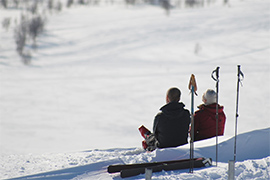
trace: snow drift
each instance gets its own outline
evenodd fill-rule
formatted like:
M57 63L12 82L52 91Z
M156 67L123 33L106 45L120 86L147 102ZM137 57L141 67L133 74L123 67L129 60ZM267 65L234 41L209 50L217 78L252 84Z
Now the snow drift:
M8 162L15 162L13 168L9 167L11 174L5 171L1 172L2 178L19 177L11 179L100 179L121 179L118 173L112 174L108 174L106 171L107 166L113 164L124 164L147 162L182 159L189 158L189 150L186 146L175 148L158 149L151 153L147 153L143 149L137 148L131 148L100 150L92 150L78 153L62 154L45 154L41 156L29 155L21 156L15 155L2 158L2 167L7 168ZM269 154L270 150L270 128L258 130L238 135L237 154L236 175L238 179L257 179L269 178L270 166L270 158ZM233 159L233 152L234 138L232 138L219 144L219 163L218 167L214 167L195 169L194 174L188 174L188 170L171 171L166 173L162 172L153 174L153 179L165 179L169 177L173 179L227 179L227 161ZM195 157L210 157L215 160L215 146L208 146L210 147L195 148ZM126 179L144 179L143 175L138 176ZM25 175L27 174L35 174L33 175ZM38 172L43 171L43 173ZM204 140L208 141L212 140Z

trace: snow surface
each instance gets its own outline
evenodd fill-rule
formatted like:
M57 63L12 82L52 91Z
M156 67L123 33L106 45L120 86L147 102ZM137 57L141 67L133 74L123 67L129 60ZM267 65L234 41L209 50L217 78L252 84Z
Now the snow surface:
M13 179L121 179L119 173L109 174L106 171L107 166L111 164L136 163L156 161L163 161L189 158L189 149L187 144L186 146L175 148L159 149L151 153L144 152L141 148L115 148L102 150L98 149L74 153L59 153L36 155L32 154L24 155L14 155L2 156L1 168L0 172L4 178L19 177ZM238 154L235 166L235 174L238 179L269 179L270 166L269 145L269 139L259 140L270 135L270 128L266 129L258 130L242 134L237 137L239 141L237 150ZM207 168L195 169L193 174L189 174L187 170L153 173L153 179L228 179L228 160L233 159L233 150L234 138L224 142L219 144L219 160L218 167L213 166ZM195 148L195 157L212 157L215 161L215 146ZM140 175L129 179L144 179L144 175Z
M220 65L220 90L219 103L224 105L227 118L224 136L219 138L219 159L218 167L197 169L190 175L187 170L155 173L153 179L227 179L227 162L233 158L236 88L236 66L240 64L245 76L240 92L237 154L236 179L269 179L270 166L269 73L270 42L269 37L269 2L262 0L231 0L228 7L218 3L202 8L173 9L168 17L160 7L140 5L127 7L121 4L92 7L77 6L57 14L48 15L48 21L45 32L37 39L38 49L32 53L33 58L31 66L24 66L16 53L12 30L6 31L0 27L0 158L0 179L10 178L55 179L120 179L119 174L108 174L105 167L110 164L144 162L185 158L189 157L189 145L176 148L160 149L152 153L145 153L141 148L141 138L137 129L142 124L152 129L153 118L164 103L166 90L173 85L179 87L182 92L182 101L186 104L186 108L190 109L190 96L187 87L190 74L195 73L199 96L195 98L195 105L201 104L201 95L208 88L215 89L215 82L210 78L211 72ZM215 138L195 143L195 156L203 156L215 159ZM17 11L0 9L0 20L6 17L15 17L21 14ZM129 179L144 179L143 174ZM196 47L200 50L195 54Z

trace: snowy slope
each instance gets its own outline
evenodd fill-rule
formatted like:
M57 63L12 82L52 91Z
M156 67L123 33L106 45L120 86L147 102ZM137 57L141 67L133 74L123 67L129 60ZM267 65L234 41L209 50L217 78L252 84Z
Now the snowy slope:
M240 91L239 118L238 131L239 135L239 150L237 168L237 178L242 179L269 178L269 126L269 59L270 55L269 30L269 2L262 0L230 0L230 6L224 6L219 2L203 8L181 9L173 9L168 17L160 7L144 6L127 7L121 4L92 7L77 6L57 14L48 15L48 21L45 32L37 39L38 49L32 52L33 60L30 66L23 66L15 50L12 30L6 31L0 27L0 151L1 157L0 178L22 177L33 174L43 173L49 177L65 175L69 178L90 179L118 179L118 175L108 175L103 168L112 163L131 163L167 159L184 158L188 156L188 145L174 149L158 150L151 154L143 153L140 148L142 139L137 129L142 123L151 129L153 118L165 101L165 91L172 86L178 86L182 91L182 100L190 110L190 98L187 86L191 72L196 75L199 95L195 100L195 104L201 104L201 94L208 88L215 88L215 82L210 78L211 72L220 65L220 103L224 105L227 118L224 136L220 138L221 154L219 167L198 170L194 175L188 174L184 171L158 173L155 177L162 179L227 179L227 161L233 158L232 139L234 132L236 88L236 65L241 64L245 77ZM213 158L215 140L212 139L195 144L196 154ZM0 9L0 19L19 16L19 12ZM199 50L195 53L197 46Z
M189 150L188 145L176 148L160 149L148 154L139 148L119 148L100 150L91 150L83 152L35 155L11 155L2 157L1 168L7 169L0 171L3 178L20 177L17 179L93 179L121 179L119 173L109 174L106 171L107 166L111 164L135 163L159 161L189 158ZM261 130L258 130L242 134L237 137L239 141L237 151L238 154L235 172L237 179L270 179L270 158L269 154L270 148L269 138L270 134L270 128ZM233 159L233 153L227 152L233 150L234 138L224 142L219 145L219 162L218 167L203 168L194 170L194 174L189 174L188 170L154 173L152 179L227 179L228 161ZM195 153L195 157L212 157L215 161L215 147L211 147L196 148ZM134 177L126 179L144 179L144 175ZM7 162L13 162L12 164Z

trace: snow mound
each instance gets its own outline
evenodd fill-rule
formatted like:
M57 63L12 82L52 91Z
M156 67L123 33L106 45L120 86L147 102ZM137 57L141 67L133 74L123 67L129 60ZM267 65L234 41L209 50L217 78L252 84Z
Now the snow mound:
M140 148L121 148L102 150L91 150L83 152L64 154L25 155L24 156L14 155L6 157L1 157L0 172L1 178L24 179L121 179L119 173L111 174L107 174L107 166L113 164L134 163L149 162L167 160L183 159L189 157L189 150L187 145L182 147L174 148L158 149L151 153L147 153ZM269 137L270 133L270 128L258 130L238 135L237 152L237 162L235 166L235 174L238 179L269 179L270 165ZM234 137L219 144L219 162L218 167L214 167L195 169L194 174L189 174L187 170L153 173L153 179L227 179L228 166L227 161L233 159L233 151ZM215 161L215 146L209 146L195 149L195 156L212 157ZM144 175L140 175L129 179L144 179Z
M270 128L265 128L267 129L258 130L238 135L237 138L237 149L236 153L237 161L243 161L249 159L258 159L266 157L270 155ZM219 144L219 159L217 159L221 162L228 162L228 160L233 159L234 149L233 150L234 144L234 138L229 139L229 140ZM210 156L215 153L215 146L211 146L209 147L202 148L195 152L201 153L202 151L202 155L207 157ZM215 160L215 157L212 158Z

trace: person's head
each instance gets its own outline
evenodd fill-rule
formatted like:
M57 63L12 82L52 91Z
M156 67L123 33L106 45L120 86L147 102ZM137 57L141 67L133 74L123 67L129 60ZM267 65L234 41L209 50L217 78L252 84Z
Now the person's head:
M180 100L181 92L178 88L174 87L170 88L167 92L166 97L166 101L167 103L172 102L179 102Z
M203 101L205 105L207 105L211 104L216 103L216 92L214 90L210 89L206 90L207 91L203 94L202 98L202 102Z

